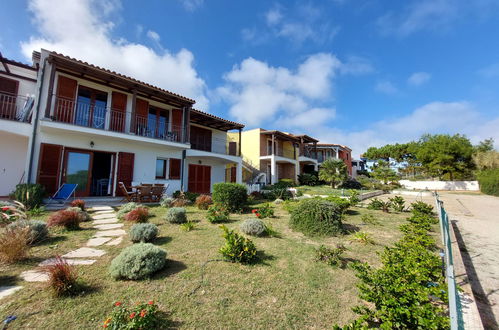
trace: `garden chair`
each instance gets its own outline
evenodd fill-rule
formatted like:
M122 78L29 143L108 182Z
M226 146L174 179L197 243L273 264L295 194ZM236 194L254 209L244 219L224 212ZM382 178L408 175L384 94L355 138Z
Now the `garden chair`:
M118 185L124 197L123 200L125 200L129 202L133 202L137 200L137 194L136 192L132 192L127 190L126 187L123 182L119 182Z
M153 201L160 201L162 197L168 186L168 184L167 183L166 188L164 184L158 185L155 184L152 188L152 197Z
M137 197L139 202L147 202L147 201L151 202L152 200L152 185L150 186L142 186L137 189L138 191Z
M57 191L53 196L49 198L48 204L52 203L51 202L51 201L55 201L61 204L64 204L73 194L73 200L75 197L75 191L78 185L79 184L75 184L65 183L61 185Z

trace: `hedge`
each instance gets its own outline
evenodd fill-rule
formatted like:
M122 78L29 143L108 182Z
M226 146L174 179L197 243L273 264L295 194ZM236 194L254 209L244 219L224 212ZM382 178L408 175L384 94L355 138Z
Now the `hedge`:
M484 170L479 172L477 176L480 187L481 192L485 193L490 195L499 196L499 168L497 169Z

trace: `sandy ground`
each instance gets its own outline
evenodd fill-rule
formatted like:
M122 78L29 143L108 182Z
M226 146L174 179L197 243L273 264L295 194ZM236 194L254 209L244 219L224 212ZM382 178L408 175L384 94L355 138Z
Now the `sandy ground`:
M476 193L464 193L441 192L440 197L449 215L449 219L453 222L457 239L460 243L460 247L467 271L478 305L485 329L499 329L498 323L499 317L499 197L495 197ZM434 197L420 197L403 195L408 203L421 199L426 202L435 205ZM394 195L382 195L382 200Z

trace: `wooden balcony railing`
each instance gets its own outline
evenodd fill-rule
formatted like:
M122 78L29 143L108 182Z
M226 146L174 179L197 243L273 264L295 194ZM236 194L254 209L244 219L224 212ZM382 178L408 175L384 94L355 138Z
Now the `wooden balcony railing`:
M22 122L30 122L33 109L34 102L34 98L26 96L16 95L4 93L0 93L0 119L10 120Z
M233 141L229 141L225 139L215 138L208 139L203 136L190 136L191 149L205 151L228 155L239 156L239 147L238 143Z

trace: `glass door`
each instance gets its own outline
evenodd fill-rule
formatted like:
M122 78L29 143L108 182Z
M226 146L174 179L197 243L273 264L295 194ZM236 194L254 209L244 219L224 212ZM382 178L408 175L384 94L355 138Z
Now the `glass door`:
M92 171L91 165L92 163L92 152L78 151L67 150L65 154L65 158L64 181L68 183L78 184L76 191L76 196L88 196L90 192L91 173Z

